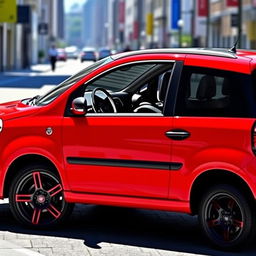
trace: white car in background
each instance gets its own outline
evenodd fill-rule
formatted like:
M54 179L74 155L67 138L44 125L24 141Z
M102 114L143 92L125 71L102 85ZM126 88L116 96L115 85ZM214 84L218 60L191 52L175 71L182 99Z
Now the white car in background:
M74 46L70 46L68 47L65 48L66 55L67 53L67 58L70 59L77 59L79 56L79 51L78 47Z

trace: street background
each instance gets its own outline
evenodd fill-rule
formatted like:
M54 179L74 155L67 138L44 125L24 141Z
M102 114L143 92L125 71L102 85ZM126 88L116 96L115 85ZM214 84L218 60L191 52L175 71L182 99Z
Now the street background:
M222 47L229 50L238 39L238 47L248 49L256 49L256 0L251 0L0 0L0 103L13 100L21 99L43 94L73 74L92 63L87 61L90 56L98 60L102 53L112 54L124 51L152 48L181 47ZM38 255L53 256L78 256L82 255L99 256L123 255L128 256L165 256L169 255L186 256L194 255L227 256L235 255L256 256L256 241L241 253L226 253L210 249L200 231L197 218L182 214L146 210L87 205L77 205L69 221L52 230L31 230L22 227L15 222L9 210L8 201L0 201L0 256L34 256ZM48 49L54 45L58 50L57 69L53 72L49 63Z
M81 58L89 48L94 53L97 60L102 50L109 50L108 54L129 50L134 50L150 48L183 47L221 47L230 49L238 39L238 47L246 49L256 49L256 0L0 0L0 71L28 68L32 65L49 61L48 51L51 45L55 45L59 51L58 58L64 60L68 58Z

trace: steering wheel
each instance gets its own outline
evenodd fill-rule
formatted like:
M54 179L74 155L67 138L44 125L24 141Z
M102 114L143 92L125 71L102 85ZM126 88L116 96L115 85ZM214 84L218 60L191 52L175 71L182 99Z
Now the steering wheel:
M115 104L112 97L108 91L102 88L97 87L92 91L91 96L92 104L92 108L95 113L117 113L116 105ZM98 96L97 97L96 92L101 92L101 96Z

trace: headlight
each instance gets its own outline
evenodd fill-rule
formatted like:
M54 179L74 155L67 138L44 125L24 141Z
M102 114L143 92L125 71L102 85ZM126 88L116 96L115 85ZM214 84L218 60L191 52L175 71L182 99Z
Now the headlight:
M0 121L0 133L3 129L3 122L1 118Z

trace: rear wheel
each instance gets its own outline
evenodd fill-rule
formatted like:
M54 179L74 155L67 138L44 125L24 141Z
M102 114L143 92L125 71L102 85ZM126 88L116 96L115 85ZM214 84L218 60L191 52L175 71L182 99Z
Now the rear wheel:
M254 208L245 196L233 187L228 185L218 185L208 190L203 198L201 202L199 213L199 220L206 236L212 244L219 248L226 250L233 250L238 249L246 243L250 241L254 233Z
M42 165L35 166L31 166L21 170L20 174L16 177L11 185L9 196L10 208L15 218L22 224L31 226L44 227L57 224L64 219L69 216L73 209L73 205L66 202L64 198L63 189L60 179L53 173L49 167Z

